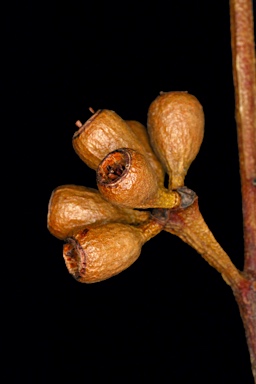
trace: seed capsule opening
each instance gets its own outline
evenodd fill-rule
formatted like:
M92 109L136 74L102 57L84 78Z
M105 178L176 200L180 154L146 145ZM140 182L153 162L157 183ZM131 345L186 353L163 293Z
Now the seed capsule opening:
M125 150L127 149L119 149L112 152L105 157L101 163L98 168L97 175L97 182L103 185L110 184L112 185L116 183L121 179L128 173L131 163L131 158L130 153Z
M97 183L99 191L106 200L114 204L118 204L120 206L135 208L146 208L150 207L146 202L158 193L158 181L152 168L144 155L130 148L119 148L106 156L99 165L97 171Z
M63 255L66 265L67 268L70 274L77 280L78 280L84 276L86 272L86 256L85 252L77 240L71 237L66 239L67 243L64 245L63 250ZM89 230L84 230L83 232L84 236L88 231Z

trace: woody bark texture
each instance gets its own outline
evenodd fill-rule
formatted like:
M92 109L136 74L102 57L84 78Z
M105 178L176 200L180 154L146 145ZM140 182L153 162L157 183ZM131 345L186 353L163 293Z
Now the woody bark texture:
M253 6L251 0L230 0L231 29L233 69L233 74L235 90L237 130L242 193L244 228L245 262L245 270L247 274L251 274L256 278L256 88L255 53L253 23Z
M244 229L244 269L243 274L246 280L237 288L233 290L238 305L245 330L250 356L253 376L256 384L256 84L254 31L253 22L253 5L251 0L230 0L231 34L232 50L233 72L235 91L237 129L240 169L242 196L243 219Z

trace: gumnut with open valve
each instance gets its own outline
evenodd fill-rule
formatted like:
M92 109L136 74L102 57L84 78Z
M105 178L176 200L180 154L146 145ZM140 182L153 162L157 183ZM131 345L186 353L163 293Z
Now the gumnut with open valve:
M197 155L203 138L204 124L204 116L202 106L195 97L185 92L162 92L151 104L148 113L148 130L139 122L132 120L124 120L114 112L109 110L99 110L83 124L79 121L75 122L78 128L73 137L73 148L86 165L95 170L98 190L82 186L66 185L56 188L51 196L48 208L47 225L50 232L59 239L64 240L63 257L68 270L77 281L88 283L98 282L109 278L128 268L139 256L144 243L159 233L164 227L164 223L151 213L151 209L185 209L192 204L196 197L195 193L184 186L184 178L191 163ZM164 187L165 171L169 176L169 188Z

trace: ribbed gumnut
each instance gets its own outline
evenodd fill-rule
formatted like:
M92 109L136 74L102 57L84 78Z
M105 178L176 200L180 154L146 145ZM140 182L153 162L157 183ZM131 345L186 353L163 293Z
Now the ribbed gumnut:
M142 245L152 237L159 233L163 227L157 222L152 220L146 224L137 227L120 223L110 223L96 227L89 228L85 228L77 233L72 237L67 239L67 244L64 245L63 254L66 265L69 271L79 282L88 283L98 282L109 278L117 274L126 269L137 260L140 254Z
M144 153L143 153L146 157L151 166L155 172L159 185L163 185L164 184L164 180L165 172L163 167L161 163L158 159L153 150L151 146L149 136L146 129L144 125L137 121L133 120L126 120L126 122L139 139L144 148Z
M114 204L126 207L137 208L154 208L158 207L169 208L173 208L179 206L180 202L180 195L176 192L169 191L160 187L154 171L144 155L136 151L129 148L121 148L108 154L102 161L97 170L97 181L98 189L105 199Z
M122 118L113 111L104 109L103 110L99 110L88 120L76 131L73 137L73 146L76 152L83 161L92 169L96 170L102 159L110 152L119 148L128 147L137 150L142 153L144 151L143 146L135 134Z
M56 237L63 240L82 228L86 225L96 224L97 225L109 222L120 222L130 224L139 224L148 220L151 213L144 211L140 211L127 208L121 208L106 201L99 192L98 190L81 186L71 185L64 185L57 188L53 191L49 202L47 220L47 225L50 232Z
M162 92L150 105L148 113L148 130L152 146L154 150L164 166L169 175L169 189L176 189L184 185L184 179L191 163L195 158L200 148L203 139L204 129L204 115L202 106L196 97L186 92Z

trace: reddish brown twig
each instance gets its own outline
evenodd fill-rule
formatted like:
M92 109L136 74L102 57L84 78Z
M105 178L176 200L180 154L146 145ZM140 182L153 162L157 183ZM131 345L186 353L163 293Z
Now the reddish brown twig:
M243 272L237 270L228 256L215 239L206 224L199 210L197 199L188 209L168 210L155 210L154 214L160 220L165 220L165 230L180 237L184 241L197 250L207 262L217 270L231 287L237 302L245 330L251 362L253 376L256 384L256 79L253 23L252 0L230 0L231 33L232 43L233 72L236 103L236 113L242 196L244 231L244 258L245 262Z
M206 224L199 210L198 202L196 199L193 204L186 209L168 210L164 210L158 209L154 210L154 215L159 221L163 221L165 224L164 228L166 231L176 235L191 246L213 267L221 274L226 283L230 285L237 301L245 329L247 339L248 347L250 354L253 374L255 378L256 371L255 367L256 345L256 282L245 274L237 269L229 257L216 240Z
M244 278L239 270L236 268L227 254L222 248L214 237L204 220L199 210L198 199L196 199L192 205L185 209L169 210L154 210L153 212L155 217L161 221L165 221L165 230L181 238L185 242L195 249L205 260L221 274L226 283L235 289L244 281Z
M253 25L253 13L251 0L230 0L231 30L232 51L233 65L233 74L235 90L236 108L236 114L240 168L242 195L244 230L245 260L244 272L256 277L256 86L255 55Z
M233 74L235 90L237 130L242 194L243 219L244 229L244 274L246 281L233 291L237 301L244 326L248 345L254 378L256 383L256 85L255 56L253 18L253 6L251 0L230 0L231 34L232 48Z

